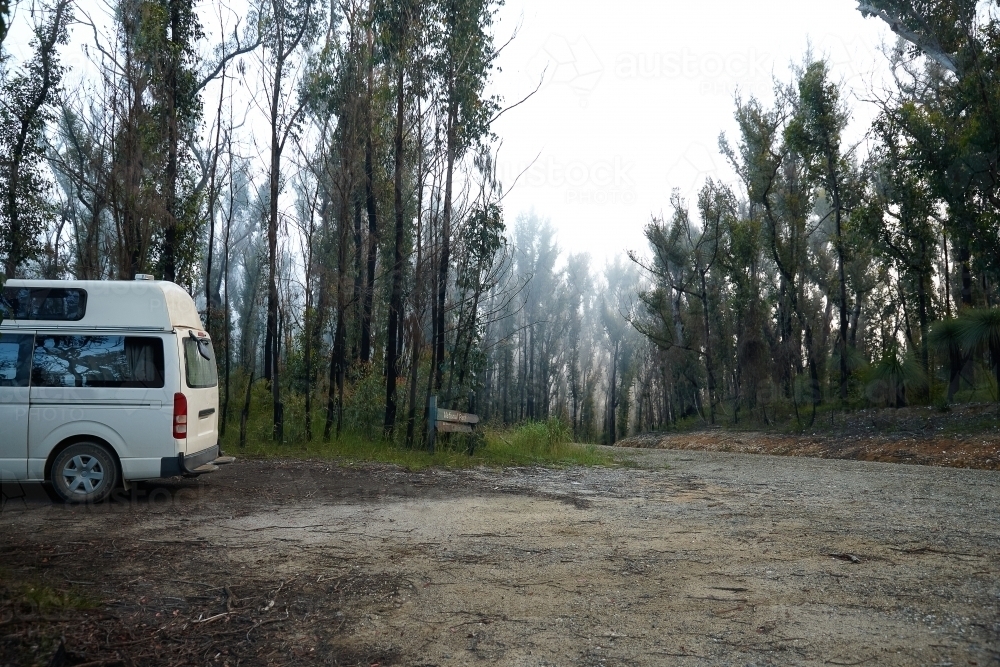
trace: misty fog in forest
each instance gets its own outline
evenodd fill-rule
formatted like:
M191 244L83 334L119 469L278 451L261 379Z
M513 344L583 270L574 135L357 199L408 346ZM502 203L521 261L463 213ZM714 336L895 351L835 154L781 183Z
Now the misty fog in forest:
M126 280L145 273L183 285L194 296L218 352L223 436L230 444L256 438L291 444L356 436L424 448L428 399L435 395L439 406L475 413L496 428L530 422L556 422L578 442L610 444L628 435L706 425L785 425L801 430L844 409L1000 401L1000 6L997 2L873 0L858 3L858 15L889 27L891 40L881 46L892 86L850 96L827 58L810 50L775 76L768 96L728 91L733 127L719 129L717 157L733 177L705 176L690 192L680 182L663 187L662 208L637 221L608 216L607 226L644 224L645 245L608 259L565 249L546 209L511 210L506 197L525 175L497 169L505 138L496 130L499 118L532 114L533 90L496 93L493 83L506 44L518 31L497 22L497 0L251 0L238 12L223 3L186 0L21 0L8 7L0 31L0 271L8 278ZM645 133L685 132L665 118Z

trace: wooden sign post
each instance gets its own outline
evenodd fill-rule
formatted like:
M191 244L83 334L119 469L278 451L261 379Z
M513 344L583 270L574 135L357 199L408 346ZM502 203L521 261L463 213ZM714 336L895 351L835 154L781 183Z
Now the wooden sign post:
M428 436L429 450L432 454L435 448L436 436L438 432L473 433L475 425L479 423L479 416L474 414L460 412L452 410L437 408L437 396L430 396L428 410Z

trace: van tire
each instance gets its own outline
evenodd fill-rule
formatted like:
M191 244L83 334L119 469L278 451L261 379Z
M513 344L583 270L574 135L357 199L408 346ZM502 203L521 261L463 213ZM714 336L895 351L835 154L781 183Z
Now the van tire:
M71 445L59 453L53 461L49 475L53 490L62 501L78 503L95 503L106 499L118 485L119 479L117 464L112 453L102 445L90 442L79 442Z

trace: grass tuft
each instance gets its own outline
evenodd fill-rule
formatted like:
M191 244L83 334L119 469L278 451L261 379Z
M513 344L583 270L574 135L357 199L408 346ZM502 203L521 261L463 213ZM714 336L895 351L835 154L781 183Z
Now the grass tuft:
M99 603L91 598L72 589L65 590L30 581L15 581L8 572L0 569L0 607L8 607L23 614L86 610L98 607Z
M570 430L559 420L551 419L545 422L531 422L512 428L484 427L470 444L470 435L441 434L433 454L423 449L410 449L400 444L354 432L345 432L325 443L321 436L321 426L314 430L315 435L311 441L301 438L292 443L280 444L259 435L249 438L245 450L239 450L235 442L227 439L224 450L228 453L251 458L306 458L337 459L347 462L375 462L399 465L412 471L431 467L464 468L480 466L512 466L523 465L566 466L570 465L599 466L616 465L613 457L593 446L572 443Z

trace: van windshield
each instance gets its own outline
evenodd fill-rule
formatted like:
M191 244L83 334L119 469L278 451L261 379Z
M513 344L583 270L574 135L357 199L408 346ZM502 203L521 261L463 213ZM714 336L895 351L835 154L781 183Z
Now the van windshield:
M214 353L211 342L206 339L197 339L189 337L183 340L185 355L186 382L189 388L205 388L218 386L218 377Z

